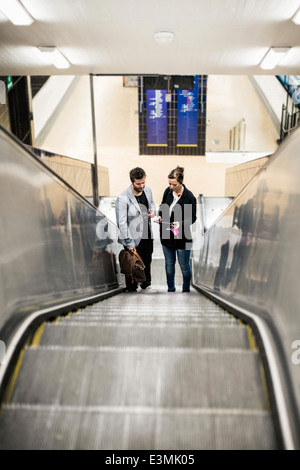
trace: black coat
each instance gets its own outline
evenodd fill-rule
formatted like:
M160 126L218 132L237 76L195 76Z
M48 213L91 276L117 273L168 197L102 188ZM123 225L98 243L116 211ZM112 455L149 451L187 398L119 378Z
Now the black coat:
M162 223L160 226L160 237L162 245L179 249L191 249L192 241L191 226L196 220L196 199L192 192L187 189L185 184L183 193L173 208L170 215L170 207L173 201L173 192L169 186L164 192L158 214L162 217ZM180 224L178 238L168 229L173 221L178 221Z

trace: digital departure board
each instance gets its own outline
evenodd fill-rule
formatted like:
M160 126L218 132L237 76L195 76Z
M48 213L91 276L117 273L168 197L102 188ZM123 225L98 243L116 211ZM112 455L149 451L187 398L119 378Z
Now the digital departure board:
M166 94L166 90L147 90L146 94L147 98L147 146L167 146L167 111Z
M188 147L197 146L197 134L198 112L198 77L197 74L194 78L194 90L178 90L177 93L177 146L190 146Z

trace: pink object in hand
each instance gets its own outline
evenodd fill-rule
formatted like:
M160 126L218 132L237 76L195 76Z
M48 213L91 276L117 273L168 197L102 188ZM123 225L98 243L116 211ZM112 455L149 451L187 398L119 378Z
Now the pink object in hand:
M175 236L179 239L178 233L179 235L179 230L174 227L173 227L170 229L174 235Z

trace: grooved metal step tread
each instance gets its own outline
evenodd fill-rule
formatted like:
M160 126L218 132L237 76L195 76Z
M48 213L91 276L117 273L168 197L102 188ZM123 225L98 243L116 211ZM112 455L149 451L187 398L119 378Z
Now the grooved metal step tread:
M97 405L118 406L196 407L211 408L267 409L269 405L262 386L258 353L242 350L195 350L179 348L151 348L147 349L133 348L87 348L43 347L27 349L11 400L12 403L35 404L53 404L83 406Z
M156 316L167 315L186 316L188 317L192 315L197 316L206 315L204 316L215 315L221 318L235 318L231 315L228 315L222 312L214 310L205 309L198 306L192 307L187 310L183 310L177 307L176 304L171 304L165 307L156 304L156 305L149 307L151 308L142 306L141 308L137 309L137 303L133 304L115 305L110 305L108 309L106 305L101 309L91 308L82 310L82 313L93 315L102 315L114 313L119 313L125 316L126 314L133 315L137 317L146 315L152 316L152 315Z
M191 315L198 316L208 316L213 315L218 316L221 318L234 318L234 317L220 312L220 311L204 309L199 308L199 306L191 307L188 311L184 311L176 307L176 304L163 307L159 305L152 306L149 308L143 306L141 309L137 309L136 304L128 305L129 304L122 306L115 306L113 305L108 308L96 309L86 309L81 312L87 315L106 315L118 313L124 316L127 314L131 315L135 315L136 317L148 315L149 317L153 315L156 316L167 315L171 315L184 317L185 316L190 317Z
M125 449L168 449L172 450L207 449L278 449L275 432L258 351L249 349L248 327L192 288L190 294L174 293L166 293L165 280L157 288L157 294L123 293L104 300L79 311L57 318L56 322L45 323L39 346L27 347L8 403L2 409L0 417L0 449Z
M133 322L142 324L149 323L169 323L176 324L180 323L192 326L196 323L205 324L219 324L240 326L241 322L208 299L196 293L191 293L186 296L175 293L171 295L163 294L144 295L139 293L135 294L121 294L72 313L59 319L60 323L76 322L81 324L86 323L123 322L131 323Z
M169 293L160 285L152 285L155 290L158 289L157 293L147 295L142 291L132 293L124 292L116 296L104 299L103 301L103 305L110 304L122 305L124 303L131 302L135 304L137 299L146 305L151 300L162 306L171 303L175 300L177 305L186 307L192 305L204 306L208 308L210 307L216 310L221 308L209 299L199 294L196 290L192 288L190 293L183 293L179 291ZM95 304L96 309L99 305Z
M136 316L123 316L119 314L114 315L98 316L79 315L75 317L67 318L69 317L62 317L57 321L61 324L76 324L84 326L85 325L98 325L112 323L117 327L120 323L124 324L133 325L139 324L140 325L163 325L166 327L180 325L187 327L191 327L199 325L216 326L226 326L238 329L240 325L232 319L228 318L212 317L196 317L192 316L188 317L163 315L165 316L152 316L142 315L137 318Z
M137 321L146 316L151 320L153 318L169 317L175 320L179 317L189 319L192 317L198 318L203 317L217 317L221 320L224 319L233 321L237 321L233 316L228 314L220 307L211 301L195 292L189 294L175 293L169 294L165 293L148 295L140 293L124 293L102 301L71 314L72 319L80 317L105 317L118 315L124 317L136 318Z
M274 450L278 448L270 414L263 411L240 412L239 410L214 410L190 409L177 410L143 409L75 409L61 409L57 407L6 407L2 412L2 425L0 429L0 450L98 450L186 450ZM43 423L47 431L41 433L41 423Z
M74 322L64 323L46 324L39 345L84 346L116 346L120 347L129 346L136 346L145 348L150 347L177 347L197 349L198 348L215 348L219 349L228 348L249 348L249 341L246 327L234 328L232 326L206 325L196 326L188 324L184 325L152 325L148 323L143 325L137 325L133 322L129 323L127 321L119 324L100 324L84 325Z

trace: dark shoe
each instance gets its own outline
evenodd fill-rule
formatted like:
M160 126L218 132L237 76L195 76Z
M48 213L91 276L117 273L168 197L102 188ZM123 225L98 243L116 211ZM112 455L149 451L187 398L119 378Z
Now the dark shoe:
M181 291L184 293L189 293L190 291L190 289L186 289Z
M172 288L168 288L168 292L174 292L177 290L174 288L170 289Z
M147 294L152 293L156 293L156 290L152 288L152 287L150 284L149 286L141 290L141 292Z
M147 282L145 283L141 283L140 286L141 289L144 290L151 285L149 284L151 283Z

